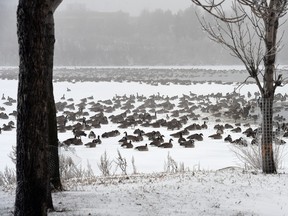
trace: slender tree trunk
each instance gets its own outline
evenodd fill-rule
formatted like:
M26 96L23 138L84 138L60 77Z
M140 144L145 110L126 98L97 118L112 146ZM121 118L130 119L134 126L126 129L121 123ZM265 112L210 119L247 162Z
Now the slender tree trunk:
M261 143L262 163L262 169L264 173L276 173L276 168L274 160L273 151L273 98L262 98L261 104L262 118L262 136Z
M279 8L279 6L273 6L279 3L276 1L272 0L274 1L270 1L270 8L272 8L269 15L265 18L265 30L266 28L265 36L265 40L266 52L264 60L264 64L265 68L263 84L263 94L262 96L265 110L262 109L262 114L263 118L262 123L262 133L263 133L261 142L262 158L262 168L264 173L275 173L276 169L273 152L273 105L275 90L274 83L275 69L275 65L277 50L276 41L277 43L277 35L279 18L276 14L272 9L275 8Z

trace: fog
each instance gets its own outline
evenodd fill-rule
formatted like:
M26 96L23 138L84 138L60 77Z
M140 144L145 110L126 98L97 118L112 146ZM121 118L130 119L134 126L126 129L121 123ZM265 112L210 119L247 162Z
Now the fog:
M76 65L83 66L101 66L174 65L220 65L242 64L238 60L230 55L230 53L221 46L211 41L203 31L194 12L200 12L199 9L192 6L190 0L107 0L103 1L97 0L84 0L80 1L72 0L64 0L55 14L55 26L56 38L54 62L56 66L72 66ZM6 1L1 0L0 3L0 65L7 66L14 66L18 65L18 47L16 31L16 0ZM288 50L285 46L288 42L287 36L282 38L284 47L279 54L277 59L279 64L288 64ZM280 31L288 28L288 23L281 25ZM211 21L211 17L205 16L206 21Z
M152 11L158 9L166 10L170 10L174 13L187 8L192 4L190 0L80 0L82 1L76 0L64 0L61 6L61 9L70 7L72 3L76 3L82 7L92 10L100 11L105 12L115 12L120 10L128 13L133 16L137 16L144 10Z

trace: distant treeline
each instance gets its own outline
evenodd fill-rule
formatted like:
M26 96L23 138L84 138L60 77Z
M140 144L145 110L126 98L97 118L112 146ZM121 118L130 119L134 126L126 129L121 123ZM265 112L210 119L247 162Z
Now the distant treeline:
M55 15L56 38L55 53L55 65L167 65L240 64L238 60L231 56L228 51L211 41L202 30L195 13L195 8L192 7L174 14L169 11L158 10L153 12L143 11L140 16L134 17L122 12L105 13L72 8L70 10L58 11ZM16 32L16 16L15 11L10 12L8 8L0 8L0 25L1 29L0 38L0 65L18 65L18 48ZM284 47L278 58L280 64L288 64L288 47ZM288 40L287 34L283 39L283 44L287 44Z

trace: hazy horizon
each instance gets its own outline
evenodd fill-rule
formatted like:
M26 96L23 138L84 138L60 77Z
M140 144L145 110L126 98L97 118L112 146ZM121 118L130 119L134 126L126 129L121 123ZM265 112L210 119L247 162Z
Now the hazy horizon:
M68 0L63 0L59 8L60 9L65 9L70 8L72 4L76 4L84 9L93 10L101 12L110 12L121 11L126 12L134 16L138 15L144 10L153 11L159 9L172 11L174 13L178 12L179 10L183 10L187 8L192 5L191 0L104 0L106 1L100 0L72 0L66 1Z

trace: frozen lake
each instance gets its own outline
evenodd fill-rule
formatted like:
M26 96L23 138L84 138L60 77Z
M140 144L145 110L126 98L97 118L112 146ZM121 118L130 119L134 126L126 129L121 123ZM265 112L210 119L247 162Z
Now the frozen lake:
M190 118L181 130L186 126L194 123L203 124L203 118L208 116L207 124L209 129L203 130L190 131L190 134L197 133L202 133L204 141L195 141L195 148L188 149L181 146L177 143L178 138L173 138L173 148L169 149L163 149L149 146L149 152L140 152L133 149L124 149L118 144L118 140L124 136L124 131L131 135L136 128L143 129L145 133L153 131L160 131L164 136L165 142L171 138L171 134L179 130L168 130L164 127L156 128L139 126L124 128L118 128L118 125L110 122L106 125L101 125L101 128L94 128L90 129L98 136L108 131L119 129L120 135L116 137L106 139L102 139L102 144L94 148L87 148L83 145L70 147L76 150L74 154L61 148L61 153L72 157L79 166L86 169L88 161L96 175L101 175L97 165L100 161L100 157L106 152L110 160L115 160L117 157L117 149L128 162L128 172L132 172L132 168L131 161L133 156L138 172L162 172L167 159L168 154L178 163L183 163L186 168L192 170L197 168L212 170L219 169L230 166L238 166L242 165L231 149L232 144L225 142L223 140L229 133L235 139L245 136L241 133L233 133L229 130L224 130L223 139L215 140L208 137L210 135L215 133L214 125L217 118L210 113L202 113L198 111L194 111L201 116L196 120ZM245 85L240 88L238 83L228 83L230 84L209 82L187 85L182 85L169 83L164 85L160 85L154 86L149 84L136 82L113 82L56 82L54 85L54 94L56 102L65 101L70 98L74 99L73 103L77 105L82 99L94 97L88 100L86 110L88 111L88 102L97 102L105 100L111 100L117 96L121 97L125 96L129 97L138 95L150 98L157 95L166 98L178 97L179 98L171 101L175 105L174 110L178 109L179 101L183 95L197 95L197 97L207 97L209 102L213 104L217 103L216 99L210 96L219 92L224 96L235 91L247 99L248 90L253 96L257 89L254 84L249 84ZM12 150L12 146L16 146L16 129L9 131L2 131L0 147L0 171L3 171L6 166L11 167L15 167L8 155ZM17 91L17 80L0 80L0 95L9 96L16 99ZM5 112L9 113L16 109L16 103L11 106L4 105L5 100L0 100L0 107L5 107ZM74 136L71 130L64 133L59 133L59 140L62 142L66 139ZM104 113L107 117L118 114L125 111L120 108L111 113ZM140 142L134 143L134 147L152 142L147 138ZM1 126L11 120L15 121L14 117L10 116L8 120L0 119ZM285 94L287 91L287 86L278 89L277 93ZM157 119L166 118L167 114L157 114ZM84 144L92 140L87 137L83 137L82 140ZM282 167L287 168L287 156L283 161ZM136 101L134 105L136 109L142 102ZM165 102L165 98L156 102L159 104ZM235 126L235 121L228 122ZM64 114L61 112L57 112L58 116ZM196 104L200 101L190 101ZM224 119L220 124L226 123ZM61 99L65 94L65 100ZM90 113L90 117L95 114ZM248 137L247 141L252 141ZM67 88L71 90L67 92ZM242 127L243 130L247 128Z

